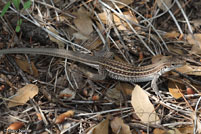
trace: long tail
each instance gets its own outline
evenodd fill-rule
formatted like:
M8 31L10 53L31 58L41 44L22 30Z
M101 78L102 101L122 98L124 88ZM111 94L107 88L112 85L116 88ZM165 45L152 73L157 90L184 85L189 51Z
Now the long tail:
M52 48L13 48L9 49L4 49L0 50L0 55L5 54L34 54L45 55L57 57L64 58L68 58L68 59L80 62L86 64L86 63L91 65L95 64L99 64L98 63L100 59L98 57L92 56L88 54L85 54L77 52L61 49L53 48Z

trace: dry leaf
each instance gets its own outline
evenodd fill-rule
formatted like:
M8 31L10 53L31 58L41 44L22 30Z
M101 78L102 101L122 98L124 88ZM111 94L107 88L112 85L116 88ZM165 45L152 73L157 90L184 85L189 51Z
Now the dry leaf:
M130 30L130 28L128 24L126 23L128 22L123 21L118 17L115 15L114 14L114 19L115 17L116 18L116 22L115 19L114 20L116 25L119 30ZM131 12L123 12L123 14L125 18L126 19L130 22L134 22L134 23L138 24L138 22L137 18L133 15L132 16ZM135 27L135 29L140 30L140 27ZM134 24L133 26L135 26Z
M191 50L191 53L200 54L201 54L201 34L194 34L193 37L190 33L189 35L186 36L188 37L186 37L189 44L192 44L193 46Z
M181 132L176 128L172 129L174 130L168 130L163 134L181 134Z
M65 119L73 116L74 115L74 111L72 110L70 110L66 112L61 114L58 116L57 117L55 121L56 124L58 124L62 123Z
M32 84L29 84L23 87L24 88L19 89L15 95L10 98L9 97L10 101L8 104L9 109L10 108L13 107L20 105L24 105L28 100L33 98L34 96L38 94L38 87L36 85Z
M129 95L131 96L134 86L130 84L121 82L119 82L115 87L116 89L123 92L124 94Z
M93 34L92 36L91 34L89 41L88 39L84 46L85 48L92 51L92 50L96 50L101 47L103 43L100 37L97 37L97 34ZM108 46L110 45L110 41L106 38Z
M180 129L175 128L175 129L164 130L157 128L155 130L154 128L153 134L180 134L182 133L178 130ZM182 134L184 134L183 132Z
M116 88L112 88L112 89L107 90L106 95L108 97L109 101L114 102L115 102L118 106L120 102L123 101L123 97L120 91Z
M175 38L179 37L180 33L179 33L175 31L171 31L173 32L169 32L164 35L164 38Z
M183 86L182 84L171 81L169 81L168 84L168 88L171 95L176 99L178 99L182 97L182 93L179 91L183 90L181 89L184 88L184 84Z
M63 42L52 36L53 35L48 34L49 37L51 41L55 42L56 44L57 42L58 48L63 49L65 46ZM54 33L55 34L59 36L58 34L59 34L56 29L55 29L52 27L47 26L47 29Z
M107 13L105 12L101 13L98 14L98 15L100 19L104 24L108 24ZM114 14L113 16L113 17L115 21Z
M39 73L38 75L38 71L33 62L31 62L31 66L27 61L28 60L24 60L16 59L16 62L19 67L24 71L34 76L34 77L38 77ZM30 70L31 69L33 70Z
M118 133L119 134L131 134L130 127L124 123L124 122L121 118L117 117L115 117L111 122L111 127L113 132L116 134Z
M92 130L88 130L90 131L86 133L89 134L108 134L109 121L110 120L106 119L104 120L100 123L92 128L90 129Z
M131 103L135 111L136 115L140 118L143 123L159 124L160 122L159 118L156 113L153 105L150 101L147 94L145 92L139 85L136 85L132 93L132 98Z
M193 19L195 20L191 20L191 22L196 28L200 26L201 24L201 19Z
M194 34L193 37L190 33L189 36L188 34L186 38L188 42L188 43L194 45L196 44L196 40L198 44L199 43L200 45L201 41L201 34Z
M189 75L201 76L201 66L200 66L186 65L181 67L176 69L176 71L181 72L179 73L183 73Z
M82 7L80 8L79 8L77 13L76 14L77 17L74 19L74 23L75 25L78 29L81 34L83 34L83 36L88 36L93 32L92 21L89 15L89 12Z
M191 53L196 54L201 54L201 44L199 43L197 44L196 44L192 46Z
M166 11L168 9L162 4L164 3L168 8L170 8L172 1L172 0L156 0L157 5L161 10ZM163 3L161 2L163 1Z
M119 3L116 3L117 6L121 9L121 8L125 7L124 5L129 5L130 4L133 3L134 0L118 0ZM103 2L104 2L109 5L109 6L113 8L116 8L113 3L107 0L103 0ZM123 3L123 4L119 4L119 3ZM124 5L123 5L124 4Z
M184 126L186 127L178 128L178 130L183 134L192 134L194 129L193 126Z
M114 21L115 27L116 25L118 29L121 30L129 30L130 28L128 24L123 20L116 15L114 14L112 14L112 20ZM125 18L126 19L131 22L133 22L137 24L138 24L138 21L134 15L133 15L129 12L123 12L123 14ZM108 18L106 13L104 11L103 13L99 13L98 15L101 20L104 24L108 24ZM138 29L139 29L139 27L135 27ZM134 24L133 26L135 26Z
M156 128L155 130L154 128L153 134L164 134L166 131L162 129Z

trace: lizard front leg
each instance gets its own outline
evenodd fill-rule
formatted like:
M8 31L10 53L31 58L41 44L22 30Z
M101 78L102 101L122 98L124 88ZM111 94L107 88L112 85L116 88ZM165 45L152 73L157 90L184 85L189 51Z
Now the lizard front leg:
M159 92L158 88L157 83L156 83L160 75L158 73L157 76L156 74L151 82L151 87L154 91L158 98L161 98L159 99L163 100L160 93Z

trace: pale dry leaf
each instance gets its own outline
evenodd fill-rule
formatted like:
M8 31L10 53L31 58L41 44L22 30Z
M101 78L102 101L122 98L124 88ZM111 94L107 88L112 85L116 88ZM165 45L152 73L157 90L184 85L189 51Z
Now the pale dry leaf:
M99 13L98 15L101 21L105 24L109 24L108 17L106 12L102 12L104 13ZM114 14L112 14L112 20L113 20L115 25L118 26L122 24L121 21L121 19L117 16Z
M128 12L123 12L123 16L126 17L124 18L128 20L126 21L133 22L136 24L138 24L138 21L136 17L132 14L131 13L131 12L126 11ZM120 30L130 30L130 28L128 24L126 23L128 22L122 21L119 19L120 23L119 21L119 27L117 24L117 28ZM136 30L140 30L140 27L136 27L134 24L133 27L134 25Z
M189 36L188 34L186 38L189 44L193 45L191 51L191 53L200 54L201 54L201 34L194 34L193 37L190 33Z
M168 9L162 4L164 3L168 8L170 8L172 1L172 0L156 0L157 5L161 10L166 11ZM163 1L163 3L161 2Z
M166 38L170 39L169 38L171 39L174 38L178 38L180 34L181 33L179 33L175 31L170 31L172 32L165 33L163 37Z
M118 0L118 3L115 4L118 6L118 8L120 8L120 9L126 6L125 5L128 5L134 2L134 0ZM113 3L107 0L103 0L103 2L104 2L109 5L109 6L113 8L116 8ZM119 4L119 3L123 3L123 4ZM124 4L126 4L124 5Z
M100 123L89 130L90 131L86 133L89 134L108 134L109 121L110 120L106 119L104 120Z
M199 27L201 24L201 19L193 19L195 20L191 20L191 22L195 27Z
M193 45L191 50L190 53L195 54L201 54L201 44L197 45Z
M38 87L36 85L32 84L29 84L25 86L24 87L19 89L15 95L9 98L10 102L9 100L8 106L9 108L14 107L20 105L24 105L28 100L33 98L34 96L38 94Z
M201 44L201 34L194 34L193 36L190 34L186 36L186 38L189 44L194 45L197 43ZM196 43L196 41L197 41L197 42Z
M111 122L111 127L113 132L116 134L118 133L119 134L131 134L131 132L130 127L126 124L124 122L121 118L117 117L115 117Z
M128 24L123 20L116 15L114 14L112 14L112 19L114 22L115 26L117 26L118 30L129 30L130 28ZM128 20L129 22L133 22L137 24L138 24L138 21L136 17L129 12L123 12L123 14L124 18ZM104 13L99 13L98 15L101 21L105 24L109 25L107 14L108 13L102 12ZM135 29L139 30L140 29L139 27L135 27ZM134 24L133 26L135 26Z
M52 36L53 35L48 34L49 37L51 41L55 42L56 44L57 42L58 48L63 49L65 46L63 42L59 40ZM47 25L47 29L54 33L55 34L59 36L58 34L59 34L55 28L48 26Z
M176 71L177 71L184 74L190 75L201 76L201 66L187 65L189 64L185 65L181 67L176 69Z
M85 36L89 36L93 31L92 23L93 25L93 23L90 17L89 12L82 7L80 8L79 8L77 13L76 14L76 18L73 20L76 27L78 28L79 32Z
M139 85L136 85L132 93L132 98L131 103L135 111L136 115L140 118L143 123L159 124L160 122L158 115L156 113L153 105L150 101L147 94L145 92Z
M31 66L27 61L28 60L15 59L17 60L15 60L18 66L24 71L34 76L34 77L38 77L39 73L38 75L38 71L33 62L31 62Z
M182 97L182 93L180 91L184 88L184 84L183 86L182 84L171 81L169 81L168 84L168 88L171 95L176 99L178 99Z
M99 13L98 15L100 19L104 24L108 24L107 13L105 12L101 12L103 13Z

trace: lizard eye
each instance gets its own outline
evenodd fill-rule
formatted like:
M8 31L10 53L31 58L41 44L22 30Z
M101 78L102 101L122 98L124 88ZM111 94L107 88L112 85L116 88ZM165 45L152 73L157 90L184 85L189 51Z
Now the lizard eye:
M170 67L167 65L166 64L163 68L164 72L168 72L169 71L171 67ZM171 65L172 67L172 64Z
M165 66L161 69L164 71L167 70L167 66Z

